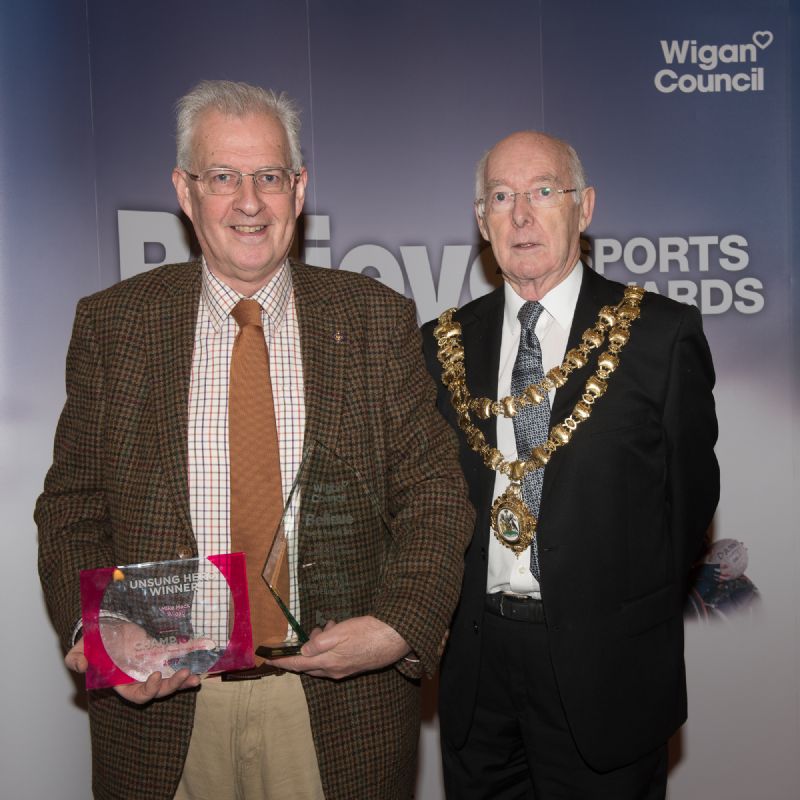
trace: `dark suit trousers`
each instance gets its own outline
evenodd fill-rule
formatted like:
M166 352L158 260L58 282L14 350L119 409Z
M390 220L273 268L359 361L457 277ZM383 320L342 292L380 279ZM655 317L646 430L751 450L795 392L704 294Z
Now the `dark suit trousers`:
M444 732L442 750L447 800L663 800L666 792L667 756L666 745L632 764L608 773L597 773L586 765L573 742L560 700L548 652L545 624L506 619L484 612L480 680L474 718L466 744L458 751L450 745Z

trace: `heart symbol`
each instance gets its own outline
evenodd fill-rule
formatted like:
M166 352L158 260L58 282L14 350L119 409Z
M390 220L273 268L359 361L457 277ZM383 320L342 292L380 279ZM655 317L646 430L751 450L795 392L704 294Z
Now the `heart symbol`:
M755 31L752 37L753 42L762 50L766 49L774 41L774 37L771 31Z

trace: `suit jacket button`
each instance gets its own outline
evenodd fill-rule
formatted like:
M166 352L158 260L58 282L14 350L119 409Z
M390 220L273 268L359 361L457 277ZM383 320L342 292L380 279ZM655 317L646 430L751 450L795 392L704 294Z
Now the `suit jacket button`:
M186 546L183 546L178 549L177 554L178 559L187 559L192 557L192 551L190 547Z
M476 635L479 631L479 627L477 622L475 621L473 621L473 630Z

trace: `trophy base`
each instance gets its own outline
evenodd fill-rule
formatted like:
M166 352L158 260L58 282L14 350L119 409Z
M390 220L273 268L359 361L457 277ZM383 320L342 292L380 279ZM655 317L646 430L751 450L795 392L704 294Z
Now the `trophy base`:
M257 656L267 659L272 659L299 654L303 643L295 642L285 642L273 645L263 644L258 646L255 651Z

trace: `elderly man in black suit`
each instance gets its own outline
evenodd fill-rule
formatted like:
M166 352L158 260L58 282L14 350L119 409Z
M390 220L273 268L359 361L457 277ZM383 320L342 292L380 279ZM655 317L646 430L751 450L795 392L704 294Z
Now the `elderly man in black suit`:
M697 309L603 279L580 261L580 236L591 221L595 199L574 149L564 142L537 132L518 132L497 143L478 164L475 210L481 233L490 243L505 280L502 287L425 327L428 367L440 381L439 406L460 434L461 461L478 514L461 593L441 671L440 714L447 798L626 799L665 797L667 764L666 741L686 718L682 609L689 567L699 553L719 496L712 361Z

